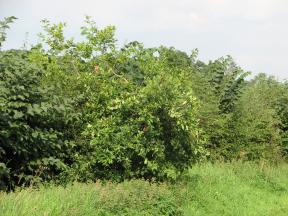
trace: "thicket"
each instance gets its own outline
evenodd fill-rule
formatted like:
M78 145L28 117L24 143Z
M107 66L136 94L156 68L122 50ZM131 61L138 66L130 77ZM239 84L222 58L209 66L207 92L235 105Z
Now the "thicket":
M70 181L85 181L101 179L108 179L118 181L134 178L156 179L160 180L169 179L175 180L178 176L195 162L203 160L257 160L278 161L286 157L288 152L288 85L262 73L251 79L247 79L248 73L242 70L229 56L205 63L197 59L197 49L190 54L168 47L145 48L141 43L133 41L118 49L114 26L108 26L101 29L87 16L81 31L84 40L65 39L64 34L65 23L54 24L43 19L43 31L40 35L41 42L28 49L0 51L0 185L2 189L13 188L18 185L27 185L42 181L52 180L59 183ZM6 30L15 17L9 17L0 23L0 34L1 44L6 38Z

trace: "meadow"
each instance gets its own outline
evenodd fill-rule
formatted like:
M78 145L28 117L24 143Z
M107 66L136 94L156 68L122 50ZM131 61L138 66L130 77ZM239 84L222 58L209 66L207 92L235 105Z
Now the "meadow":
M180 179L173 183L162 183L150 182L142 180L135 180L125 181L121 183L102 182L90 183L78 183L70 184L65 187L48 185L37 188L31 188L19 189L12 193L6 193L2 192L0 195L0 211L2 216L51 215L55 216L60 215L106 215L193 215L258 215L269 215L285 216L288 212L288 165L284 163L277 165L273 165L235 162L233 163L218 163L214 164L208 163L196 165Z

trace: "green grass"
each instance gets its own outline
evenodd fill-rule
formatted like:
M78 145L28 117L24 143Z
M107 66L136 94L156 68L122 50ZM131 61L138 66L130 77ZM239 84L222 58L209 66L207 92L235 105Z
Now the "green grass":
M232 164L223 164L213 165L209 164L202 166L198 166L191 170L189 174L190 179L187 184L187 187L190 193L190 201L183 207L185 215L255 215L259 216L265 215L273 216L288 215L288 165L284 164L276 167L267 166L261 167L248 163L244 164L238 163Z
M177 183L172 185L167 183L160 184L154 183L149 183L142 180L135 180L124 182L120 184L106 183L107 184L93 183L85 184L75 183L64 188L59 186L42 187L36 190L30 188L7 194L5 193L0 193L0 216L43 215L117 215L212 215L268 215L275 216L288 215L288 164L282 164L278 166L261 166L249 163L232 163L230 164L208 164L198 165L193 168Z

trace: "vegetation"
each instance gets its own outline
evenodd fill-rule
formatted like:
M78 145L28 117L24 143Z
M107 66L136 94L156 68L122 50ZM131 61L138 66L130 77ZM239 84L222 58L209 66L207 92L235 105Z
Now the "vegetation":
M206 63L197 59L197 49L190 54L168 47L145 48L141 43L134 41L118 48L114 26L99 29L93 20L86 16L85 24L81 29L82 41L64 38L65 23L52 24L47 20L42 21L43 31L40 35L41 42L26 49L0 51L0 190L17 192L0 195L0 210L6 215L60 214L89 215L93 214L106 215L116 214L127 215L174 215L193 214L208 215L214 213L232 215L255 215L260 212L280 215L287 211L287 192L285 182L287 167L284 163L288 153L288 83L263 74L248 79L249 73L240 68L229 55ZM0 48L6 38L6 31L16 17L9 17L0 22ZM18 191L21 186L39 186L39 190L26 189ZM260 168L256 164L271 164ZM59 205L59 200L65 200L65 204ZM242 165L233 161L247 162ZM53 183L48 188L41 186ZM258 203L260 207L256 208L253 202ZM228 163L218 165L219 161ZM240 199L242 206L237 206ZM35 200L40 201L34 206Z
M200 165L195 165L185 176L182 180L177 183L172 185L168 183L149 183L143 180L139 180L125 181L118 184L107 182L103 184L99 182L86 184L74 183L65 187L57 186L41 187L37 190L30 188L13 193L5 194L0 192L0 211L2 216L47 215L132 215L225 215L287 215L288 209L287 203L288 201L288 168L287 164L282 164L278 166L270 166L266 164L257 165L250 163L235 163L223 164L219 163L215 164L208 163Z

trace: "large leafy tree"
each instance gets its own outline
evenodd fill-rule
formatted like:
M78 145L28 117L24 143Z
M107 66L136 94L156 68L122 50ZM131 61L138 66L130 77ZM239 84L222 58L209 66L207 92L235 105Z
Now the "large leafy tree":
M221 58L215 61L212 61L205 67L203 72L209 77L209 81L213 90L219 101L219 109L221 113L232 113L235 105L235 102L239 99L240 95L242 89L245 84L245 79L249 73L242 70L233 60L229 55L225 58Z
M281 103L284 95L281 96L281 85L272 78L268 78L264 75L260 74L252 80L246 87L240 100L237 102L236 111L233 118L234 119L235 131L234 135L235 139L235 145L233 150L237 152L239 157L249 159L247 160L252 160L264 158L271 160L279 159L281 156L281 117L283 104Z
M228 160L233 158L235 156L231 153L231 149L235 146L233 135L235 133L235 129L233 126L233 116L235 113L235 106L242 95L243 90L246 84L245 77L249 74L242 70L233 60L230 56L211 61L207 64L200 61L194 61L191 69L191 76L190 78L193 82L193 88L197 96L200 100L202 107L200 111L200 125L204 132L206 140L206 146L210 153L210 157L214 159L221 159Z

